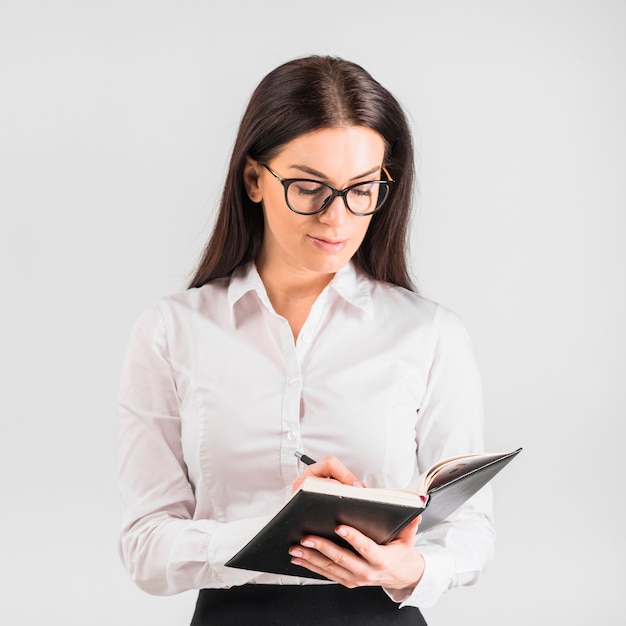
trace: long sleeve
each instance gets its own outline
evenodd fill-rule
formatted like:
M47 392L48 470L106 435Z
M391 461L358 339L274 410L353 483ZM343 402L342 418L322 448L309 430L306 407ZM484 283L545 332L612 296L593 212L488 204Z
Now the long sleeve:
M440 307L436 318L435 339L432 364L417 424L418 462L419 472L424 471L441 459L471 452L483 452L483 413L482 386L470 343L465 328L455 315ZM444 592L453 587L474 584L491 559L495 538L491 512L491 489L488 485L472 498L447 520L418 536L417 548L425 558L425 569L423 578L410 597L404 599L403 604L422 607L431 607Z
M153 594L171 594L191 589L227 587L244 584L320 584L314 579L244 571L224 565L290 498L292 483L302 471L293 452L303 449L314 458L336 454L370 486L401 486L409 483L417 466L421 472L444 457L483 450L481 385L464 327L454 314L403 289L369 279L349 265L338 273L313 307L295 344L287 321L274 312L254 265L241 269L230 278L167 297L140 316L132 332L122 372L119 401L120 422L119 483L123 508L120 555L137 586ZM448 521L418 536L418 549L425 555L426 574L412 594L390 594L397 602L429 607L447 588L474 582L489 559L493 541L488 488L476 496Z
M223 587L246 582L254 577L255 573L223 567L223 563L263 524L265 518L223 523L207 519L193 519L196 501L183 456L181 437L180 401L170 360L163 321L157 308L143 314L134 328L123 368L120 390L120 413L119 484L124 514L119 546L122 560L131 577L140 588L152 594L171 594L194 588L209 587Z

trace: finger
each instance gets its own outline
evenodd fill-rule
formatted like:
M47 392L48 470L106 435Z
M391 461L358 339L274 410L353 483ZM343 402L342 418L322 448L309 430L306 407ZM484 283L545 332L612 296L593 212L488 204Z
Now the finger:
M365 535L352 527L340 525L335 530L336 534L350 544L354 548L358 555L368 563L375 566L380 565L384 563L383 552L381 546ZM332 552L329 556L332 560Z
M306 477L310 475L319 477L332 478L345 484L362 487L365 485L336 457L329 456L314 464L307 466L302 476Z
M388 586L392 588L407 588L416 585L422 574L424 569L423 557L415 549L413 540L418 523L414 520L405 530L405 534L403 538L398 537L385 545L379 545L355 529L348 526L340 526L336 527L336 533L351 545L358 554L356 564L346 559L344 567L349 570L344 577L347 581L361 585L373 585ZM333 571L333 565L327 565L326 570Z
M341 570L326 558L324 565L293 556L290 562L293 564L320 575L325 578L336 583L338 583L350 588L357 586L356 584L349 584L349 578L345 574L343 570Z
M322 575L331 580L346 585L349 581L354 579L353 570L358 567L360 559L353 553L347 549L341 548L328 540L318 537L305 537L299 545L290 547L291 562L295 564Z
M348 542L355 548L358 554L328 539L315 536L305 536L296 548L309 563L324 570L333 572L336 577L344 579L350 578L354 579L355 576L365 577L371 565L376 566L379 562L383 562L382 547L352 527L344 526L339 526L336 530L337 535Z

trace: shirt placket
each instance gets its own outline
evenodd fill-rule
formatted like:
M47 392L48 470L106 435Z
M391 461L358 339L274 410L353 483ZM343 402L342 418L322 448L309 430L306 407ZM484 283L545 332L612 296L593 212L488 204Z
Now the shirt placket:
M284 478L287 495L291 495L291 484L301 472L298 460L294 453L299 450L304 452L303 447L301 428L301 410L302 396L306 373L306 360L313 344L324 308L327 293L323 293L314 304L308 317L295 343L287 320L283 320L281 331L281 336L285 361L285 384L282 407L281 467Z

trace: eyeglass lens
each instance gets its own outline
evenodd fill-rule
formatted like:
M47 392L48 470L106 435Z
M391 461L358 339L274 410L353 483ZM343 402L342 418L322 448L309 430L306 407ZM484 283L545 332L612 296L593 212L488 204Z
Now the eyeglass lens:
M290 182L287 191L287 201L292 209L300 213L316 213L330 200L333 192L332 188L323 183L307 180L295 180ZM372 213L383 204L387 196L389 188L385 181L368 181L353 186L345 193L345 199L350 210L355 213L360 214Z

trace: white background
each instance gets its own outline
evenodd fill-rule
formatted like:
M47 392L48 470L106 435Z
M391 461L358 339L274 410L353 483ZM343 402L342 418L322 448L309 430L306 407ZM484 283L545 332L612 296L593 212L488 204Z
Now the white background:
M306 3L280 2L0 0L0 245L2 280L0 355L2 389L1 448L0 619L1 623L128 626L189 624L195 593L169 598L151 597L134 588L119 563L115 546L120 514L115 483L117 379L130 328L139 312L162 295L183 289L209 233L236 127L250 93L261 78L280 62L314 52L335 54L360 63L395 94L407 110L415 130L420 185L413 239L414 267L421 293L459 312L469 328L484 377L489 450L526 449L494 483L499 537L496 560L476 587L452 591L426 615L431 625L624 624L624 487L616 484L623 467L625 349L626 123L626 5L618 0L425 1L318 0Z

